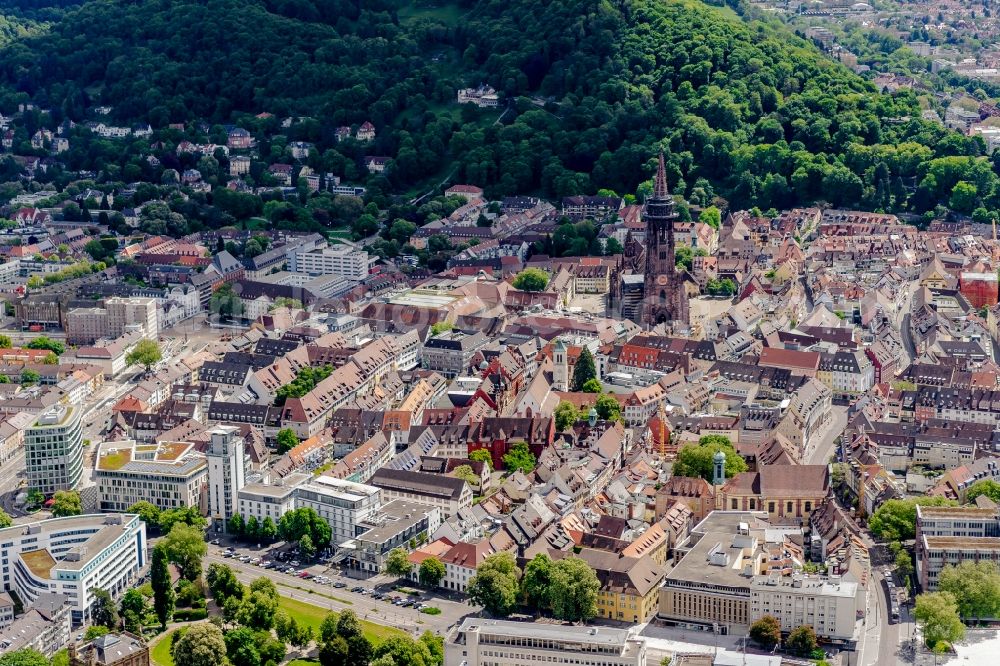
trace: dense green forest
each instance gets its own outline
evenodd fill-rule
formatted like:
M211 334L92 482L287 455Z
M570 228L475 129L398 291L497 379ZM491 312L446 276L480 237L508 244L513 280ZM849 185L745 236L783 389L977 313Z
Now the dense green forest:
M734 11L688 0L465 0L432 4L399 0L92 0L67 11L47 34L18 40L0 51L0 110L7 111L26 96L51 109L56 118L84 119L92 105L109 104L120 121L147 121L157 128L181 121L253 122L253 114L304 115L313 119L281 139L313 140L318 147L309 164L349 178L364 176L356 166L362 151L394 158L388 176L372 178L368 185L381 206L386 193L418 192L444 178L486 186L488 194L537 193L557 197L607 188L623 194L645 188L658 147L667 149L670 186L694 205L706 205L719 195L737 207L779 208L825 200L833 205L925 213L943 205L984 216L999 208L996 167L984 157L983 143L921 120L917 99L910 94L886 96L776 21L742 20ZM81 140L70 155L74 167L143 172L132 141L119 157L110 143ZM510 104L505 112L456 106L455 89L482 82L495 86ZM375 144L362 149L333 142L336 126L371 120L380 132Z

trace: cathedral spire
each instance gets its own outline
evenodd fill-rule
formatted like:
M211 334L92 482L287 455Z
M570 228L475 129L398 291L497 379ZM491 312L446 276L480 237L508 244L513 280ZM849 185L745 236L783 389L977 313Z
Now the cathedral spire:
M665 198L669 196L665 168L664 152L661 150L659 154L657 172L655 177L653 195L657 198Z

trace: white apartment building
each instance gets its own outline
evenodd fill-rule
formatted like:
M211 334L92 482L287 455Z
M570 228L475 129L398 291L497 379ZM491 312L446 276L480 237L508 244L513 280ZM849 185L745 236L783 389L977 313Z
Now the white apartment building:
M58 593L68 596L72 605L72 620L75 625L89 620L94 588L105 589L114 599L134 585L139 571L145 564L147 548L145 526L137 514L103 514L57 518L0 529L0 571L3 591L14 591L25 607L29 609L41 594Z
M226 523L238 509L237 499L239 492L245 485L247 458L243 441L237 437L238 428L231 426L218 426L209 431L211 439L206 455L208 462L208 517L216 531L225 531Z
M40 415L33 425L25 431L25 457L27 488L37 489L46 494L51 494L59 490L73 490L82 477L83 459L82 432L79 408L65 405L57 405Z
M246 520L254 516L258 522L269 516L276 525L283 514L296 509L296 493L299 485L307 481L312 475L299 473L293 473L281 479L279 484L249 483L238 492L238 513Z
M305 273L313 276L326 275L334 275L353 280L361 280L368 276L369 270L369 256L367 252L345 245L337 245L313 250L302 248L291 249L288 256L288 269L292 272Z
M320 476L307 483L300 485L296 492L296 508L308 507L314 509L317 514L328 522L332 531L332 545L335 547L344 542L359 536L364 530L358 531L358 527L378 512L382 504L382 498L379 488L326 476Z
M9 284L18 281L20 273L20 259L13 259L0 264L0 284Z
M191 506L200 507L208 475L208 466L205 454L197 451L191 442L164 442L149 444L139 444L132 440L99 443L95 462L93 479L98 488L98 509L104 512L125 511L139 501L148 501L162 510Z
M830 388L834 396L857 395L864 393L874 385L875 375L874 366L869 358L862 352L853 352L839 351L833 354L823 354L818 368L816 377Z
M812 626L819 638L833 641L850 642L856 639L857 611L865 609L865 592L857 583L845 581L835 577L829 578L799 574L784 577L776 573L765 576L756 576L751 583L750 618L753 623L765 615L770 615L779 621L783 631L790 631L802 625Z
M445 641L445 666L521 666L535 662L555 666L645 666L647 662L646 642L635 630L592 626L567 626L518 622L480 618L467 618L449 633Z

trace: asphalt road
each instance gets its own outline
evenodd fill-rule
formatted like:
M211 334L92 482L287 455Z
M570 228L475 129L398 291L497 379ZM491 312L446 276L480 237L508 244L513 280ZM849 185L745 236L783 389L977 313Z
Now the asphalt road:
M476 613L479 609L469 604L450 600L433 593L422 593L421 597L430 605L441 609L442 613L438 615L428 615L410 608L402 608L383 601L377 601L366 595L350 592L351 588L358 585L383 592L391 592L391 583L386 580L377 585L339 575L339 569L318 565L308 567L309 571L346 583L348 587L340 588L319 584L287 574L243 563L234 558L223 558L219 546L209 546L209 551L204 561L205 569L212 563L221 563L230 566L242 582L247 584L261 577L267 577L274 581L281 595L334 611L349 609L354 611L358 617L376 623L418 633L428 630L444 634L449 627L460 621L465 616ZM259 556L268 550L238 548L237 552Z

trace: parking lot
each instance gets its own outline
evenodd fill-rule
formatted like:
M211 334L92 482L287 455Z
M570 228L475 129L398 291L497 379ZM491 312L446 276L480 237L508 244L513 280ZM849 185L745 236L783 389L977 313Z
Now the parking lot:
M228 547L218 550L218 556L247 567L255 567L280 574L280 578L274 577L277 583L284 579L287 585L293 585L295 579L315 585L341 590L364 597L374 602L381 602L398 607L421 611L455 603L444 599L436 599L429 593L413 594L411 589L407 588L411 594L385 588L392 587L383 584L375 585L363 585L323 563L304 564L298 560L293 552L283 551L277 548L267 551L262 551ZM432 615L423 615L423 618L431 619Z

